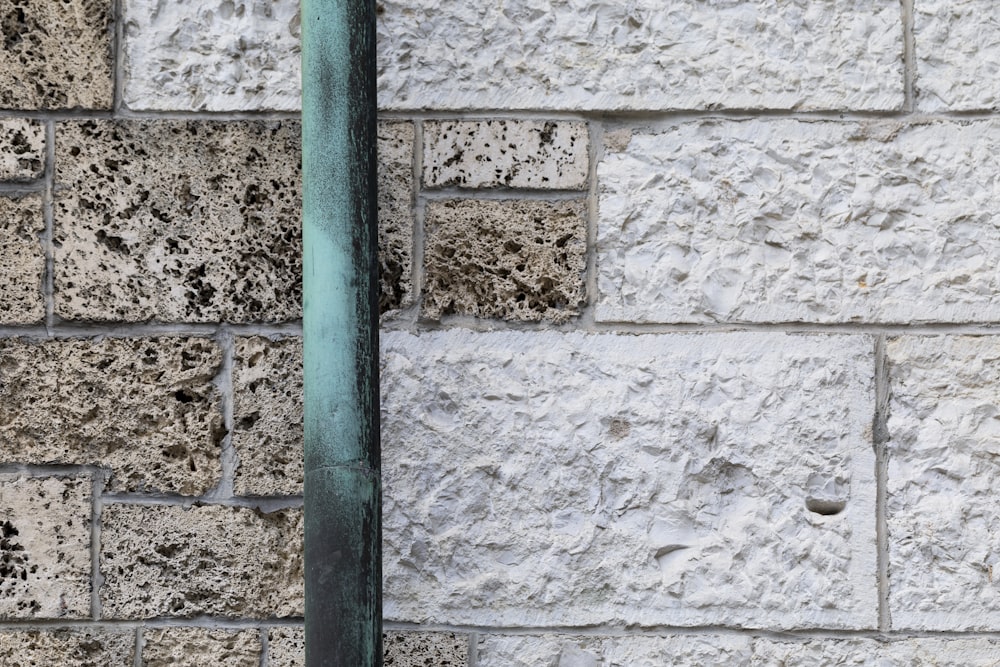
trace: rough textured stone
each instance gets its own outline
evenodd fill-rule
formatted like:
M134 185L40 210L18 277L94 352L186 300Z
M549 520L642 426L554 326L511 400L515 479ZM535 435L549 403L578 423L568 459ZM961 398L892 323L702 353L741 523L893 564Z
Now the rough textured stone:
M586 124L578 122L494 120L490 121L451 121L424 123L423 179L426 187L496 188L501 187L547 189L582 189L586 188L589 163L589 138Z
M891 122L816 122L762 119L684 123L661 132L634 135L623 150L610 150L599 166L598 287L597 319L607 321L679 322L732 321L881 322L885 323L1000 321L1000 275L994 270L1000 259L1000 194L993 186L994 173L1000 172L1000 124L993 122L932 122L908 125Z
M996 109L1000 106L1000 84L996 76L1000 63L1000 8L990 0L919 0L913 4L913 30L917 60L916 85L918 109L929 112L955 110Z
M91 567L90 545L91 491L91 477L61 478L29 478L8 474L0 474L0 618L9 619L87 617L90 613Z
M168 667L178 665L189 667L260 667L261 644L258 630L231 630L199 628L175 628L146 629L143 633L142 666L147 667Z
M1000 451L1000 422L997 417L1000 400L1000 339L993 337L943 337L902 337L890 342L887 349L890 366L891 396L889 431L888 507L890 583L890 608L894 628L926 630L1000 629L1000 519L995 510L1000 497L1000 472L995 463Z
M992 638L948 639L907 639L885 642L866 639L845 639L823 638L780 641L757 639L753 641L753 657L750 664L754 667L769 667L777 665L784 667L844 666L915 667L987 667L996 665L1000 657L1000 643Z
M59 109L76 107L110 109L112 102L111 36L112 0L65 0L58 2L43 0L5 0L0 6L0 25L5 47L0 52L0 108L17 109Z
M412 298L411 279L414 217L413 212L413 163L414 129L411 123L385 122L378 125L378 197L380 280L380 310L384 312L410 305Z
M846 0L831 4L794 0L778 3L762 0L676 0L665 6L658 0L637 0L625 3L614 0L575 0L554 6L547 0L509 0L491 3L447 3L440 0L382 0L379 19L379 105L386 109L683 109L687 108L860 109L896 109L903 103L902 28L897 0Z
M45 256L39 237L45 228L41 195L31 194L18 198L0 197L0 324L27 324L41 321L45 315L45 308L42 286L45 267Z
M285 321L300 317L300 132L298 123L270 121L211 122L141 121L87 121L60 123L57 130L55 226L56 230L55 313L68 319L192 321Z
M37 179L43 177L44 169L45 134L44 126L40 122L24 119L9 118L11 119L0 119L0 180L7 180L21 181Z
M5 667L39 667L44 666L75 667L132 667L134 659L134 632L127 630L102 629L91 631L40 630L8 631L0 632L0 663Z
M193 507L112 505L105 507L102 516L101 571L105 580L100 592L105 616L118 619L175 616L217 615L251 618L298 616L303 614L302 516L301 510L284 510L266 514L249 508L216 506Z
M542 202L530 201L453 200L429 203L426 211L425 288L423 315L434 320L451 313L501 319L562 322L577 314L585 298L584 280L586 240L585 204L581 201Z
M262 495L303 494L303 417L302 342L299 337L274 341L259 337L236 339L233 375L234 406L232 442L240 460L235 477L235 492L240 495Z
M467 635L448 632L387 632L383 636L384 665L395 667L420 667L431 665L438 667L464 667L468 666L469 648L469 639Z
M269 630L268 637L268 647L269 667L305 667L305 640L303 628L281 627L274 627Z
M125 103L133 109L186 110L293 110L299 107L299 4L296 0L186 0L124 0L125 37Z
M477 667L537 667L543 665L557 667L661 667L665 665L676 667L737 667L750 665L750 637L707 635L690 635L607 637L555 635L527 635L517 636L485 635L479 642Z
M160 338L31 342L13 339L0 340L0 462L9 463L62 464L92 464L111 469L110 488L114 490L171 492L198 495L210 489L220 478L220 441L224 434L219 393L212 380L221 367L221 352L211 340Z
M871 437L874 343L868 336L753 334L596 335L449 330L419 335L384 332L382 375L385 615L388 620L496 626L583 625L605 623L769 627L872 628L876 623L874 465Z

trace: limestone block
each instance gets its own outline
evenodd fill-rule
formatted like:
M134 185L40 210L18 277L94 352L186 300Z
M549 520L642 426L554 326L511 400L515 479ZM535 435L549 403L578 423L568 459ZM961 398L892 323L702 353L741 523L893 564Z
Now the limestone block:
M239 459L234 485L237 495L278 495L303 493L303 417L302 342L299 337L273 341L260 337L236 339L233 375L234 406L232 442Z
M45 317L45 306L42 288L45 265L45 256L39 237L45 228L41 195L29 194L18 198L0 197L0 324L25 324L40 322Z
M167 121L88 121L60 123L57 128L55 227L56 227L55 312L66 319L209 322L284 321L299 318L301 294L299 124L285 121L189 122Z
M110 109L112 102L112 73L111 48L113 4L111 0L64 0L60 3L41 0L7 0L0 8L0 27L4 41L4 49L0 51L0 108L15 109L62 109L78 107L93 109Z
M780 641L768 639L755 639L753 643L753 657L750 664L754 667L771 667L778 664L784 667L844 666L915 667L991 667L1000 659L1000 645L995 638L980 637L964 639L907 639L884 642L868 639L846 639L820 638Z
M303 627L272 627L268 633L268 647L269 667L305 667L305 640Z
M1000 321L1000 275L994 270L1000 259L1000 193L993 186L993 175L1000 172L1000 125L996 121L901 123L885 121L841 122L759 119L744 121L697 121L647 133L615 134L598 171L600 192L597 244L598 298L595 317L603 321L678 322L881 322L890 323Z
M0 654L4 667L33 667L47 665L65 667L131 667L134 663L134 632L130 630L103 629L88 631L58 630L7 630L0 632Z
M434 320L451 313L514 320L562 322L577 314L585 299L584 274L586 263L586 206L582 200L550 202L536 201L452 200L429 203L426 210L425 278L423 315Z
M125 104L134 109L183 110L294 110L299 107L300 53L299 4L297 0L175 0L167 3L156 0L126 0L123 4L125 27Z
M450 3L439 0L383 0L379 17L379 105L389 109L702 109L723 107L741 109L896 109L903 103L902 28L897 0L845 0L830 4L793 0L777 3L766 0L674 0L666 6L659 0L549 2L545 0L508 0L486 3Z
M142 663L143 667L169 667L180 665L187 667L259 667L261 646L259 630L235 630L173 627L143 630Z
M422 667L428 665L439 667L466 667L469 662L469 639L467 635L450 632L388 632L383 635L384 664L388 667Z
M913 5L913 30L917 60L915 85L919 110L930 112L963 110L994 109L1000 107L1000 85L995 76L1000 63L1000 8L989 0L920 0Z
M556 635L522 635L518 636L486 635L479 642L477 667L536 667L544 664L559 667L659 667L670 665L674 667L742 667L750 664L750 638L741 636L689 635L607 637Z
M413 171L414 129L412 124L407 122L387 122L378 124L378 197L380 281L380 310L384 312L410 305L412 298L411 279L414 217L413 210Z
M39 179L44 175L45 127L39 122L26 119L10 118L0 120L0 180L9 181L21 181Z
M255 618L298 616L303 614L302 519L301 510L284 510L268 513L242 507L202 506L197 507L106 505L102 515L101 571L105 580L100 592L105 617L117 619L209 615Z
M494 188L498 187L581 190L586 188L589 164L589 141L587 125L581 122L495 120L491 121L449 121L424 123L423 179L426 187Z
M874 343L870 337L765 333L624 335L541 332L475 332L453 329L419 335L383 332L382 377L385 618L390 621L484 626L713 625L777 628L873 628L877 620L872 434Z
M10 474L0 474L0 619L60 618L83 618L89 616L91 583L90 529L92 480L87 476L68 478L31 478Z
M993 337L940 337L902 337L889 342L887 349L890 366L891 398L889 422L888 516L890 581L890 610L894 628L948 630L983 629L1000 629L1000 520L995 510L1000 498L1000 474L993 459L1000 454L1000 421L995 417L1000 400L1000 339Z
M9 463L58 464L86 464L111 469L110 489L118 491L160 491L197 495L216 485L220 475L220 441L224 434L219 393L213 381L221 366L221 352L212 341L201 339L108 339L100 340L66 340L38 343L15 339L0 340L0 462Z

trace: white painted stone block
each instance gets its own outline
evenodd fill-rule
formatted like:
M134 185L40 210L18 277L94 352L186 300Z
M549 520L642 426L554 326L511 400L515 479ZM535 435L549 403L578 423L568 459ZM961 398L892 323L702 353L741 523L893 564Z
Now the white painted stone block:
M888 508L890 582L890 609L894 628L918 630L1000 630L1000 516L997 512L1000 491L1000 337L901 337L888 344L891 384Z
M487 634L479 642L477 667L538 667L542 665L557 667L661 667L668 665L675 667L737 667L750 665L751 638L746 636L688 635L605 637L557 635L532 635L508 636Z
M848 122L758 119L745 121L698 121L646 133L610 132L599 168L598 283L597 319L605 321L677 322L976 322L1000 320L1000 272L1000 192L995 179L1000 170L1000 124L994 121L945 122L905 125L890 121Z
M447 330L419 335L387 331L382 338L385 616L388 620L494 626L550 626L610 623L770 627L873 628L876 621L873 454L871 445L873 342L869 336L753 334L598 335Z

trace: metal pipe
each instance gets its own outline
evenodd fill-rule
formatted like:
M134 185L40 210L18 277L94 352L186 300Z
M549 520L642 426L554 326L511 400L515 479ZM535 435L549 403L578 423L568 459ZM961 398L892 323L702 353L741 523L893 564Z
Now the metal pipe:
M378 360L378 293L377 266L375 0L302 0L303 282L305 473L305 632L307 667L365 667L382 664L381 631L381 552Z

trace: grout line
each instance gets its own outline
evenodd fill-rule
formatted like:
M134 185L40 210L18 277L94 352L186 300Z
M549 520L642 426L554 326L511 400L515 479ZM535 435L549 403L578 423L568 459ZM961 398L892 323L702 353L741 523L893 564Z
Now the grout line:
M47 179L43 178L29 181L16 181L0 182L0 195L7 197L15 198L32 194L45 193L48 187Z
M258 628L261 647L259 659L259 667L269 667L270 658L269 657L269 628L265 627Z
M124 105L124 75L125 71L124 34L124 13L123 0L113 0L112 66L112 113L117 116L121 111Z
M259 629L262 624L280 627L303 627L303 619L291 617L258 619L208 616L192 617L179 616L144 619L107 619L97 622L87 620L51 619L28 619L21 621L10 619L0 622L0 631L23 631L38 630L43 631L108 629L109 630L138 630L177 628L197 628L231 630Z
M904 97L904 111L912 114L916 111L916 90L917 68L915 50L914 15L914 0L901 0L901 13L903 36L903 75Z
M135 643L133 667L143 667L142 658L142 654L145 645L143 627L138 625L135 629Z
M159 506L177 506L187 508L198 506L216 506L239 507L257 510L264 513L269 513L286 509L300 509L303 505L303 496L282 496L264 497L260 496L242 497L216 498L207 496L184 496L176 494L143 494L128 492L104 493L103 500L103 505L120 504L124 505Z
M468 200L504 200L555 201L578 200L588 195L586 190L577 190L555 189L548 190L521 188L499 188L479 189L451 187L447 188L425 189L423 193L424 198L431 201L463 199Z
M411 303L419 309L422 299L424 284L424 254L426 201L422 196L424 127L422 121L415 121L414 126L414 142L412 160L412 171L413 185L411 207L413 214L413 232L411 262Z
M889 632L892 628L889 605L889 564L887 510L888 443L889 439L888 425L890 390L885 335L880 335L875 342L875 410L873 420L873 444L875 452L876 500L876 545L878 597L878 629L883 632Z
M21 337L42 339L49 338L76 339L94 337L126 338L133 337L153 338L164 337L213 337L217 335L220 326L224 326L235 336L261 336L270 338L302 336L301 322L274 325L264 324L234 324L166 323L85 323L67 322L56 317L54 322L51 326L34 325L20 326L16 325L0 326L0 338Z
M584 287L584 302L578 324L584 328L592 328L596 321L595 314L598 295L597 262L597 229L599 210L597 172L598 163L603 156L604 128L601 122L588 123L589 146L588 150L587 205Z
M222 366L214 382L220 393L223 424L225 433L220 442L219 460L220 464L220 477L217 485L202 497L207 501L233 498L235 475L238 465L238 456L232 444L233 426L233 373L235 340L233 335L226 326L222 325L215 339L222 352Z
M103 510L102 495L107 480L104 472L100 471L93 474L91 481L92 485L91 546L91 615L93 620L98 621L102 616L102 608L100 593L104 580L101 568L101 560L102 514Z
M468 655L467 660L469 667L478 667L478 647L479 635L476 631L469 634L468 641Z
M54 280L55 258L54 215L55 144L55 127L54 122L48 120L45 124L45 151L43 209L43 214L45 230L42 236L42 242L45 265L42 289L45 311L44 321L47 337L53 326L55 317L54 312Z

